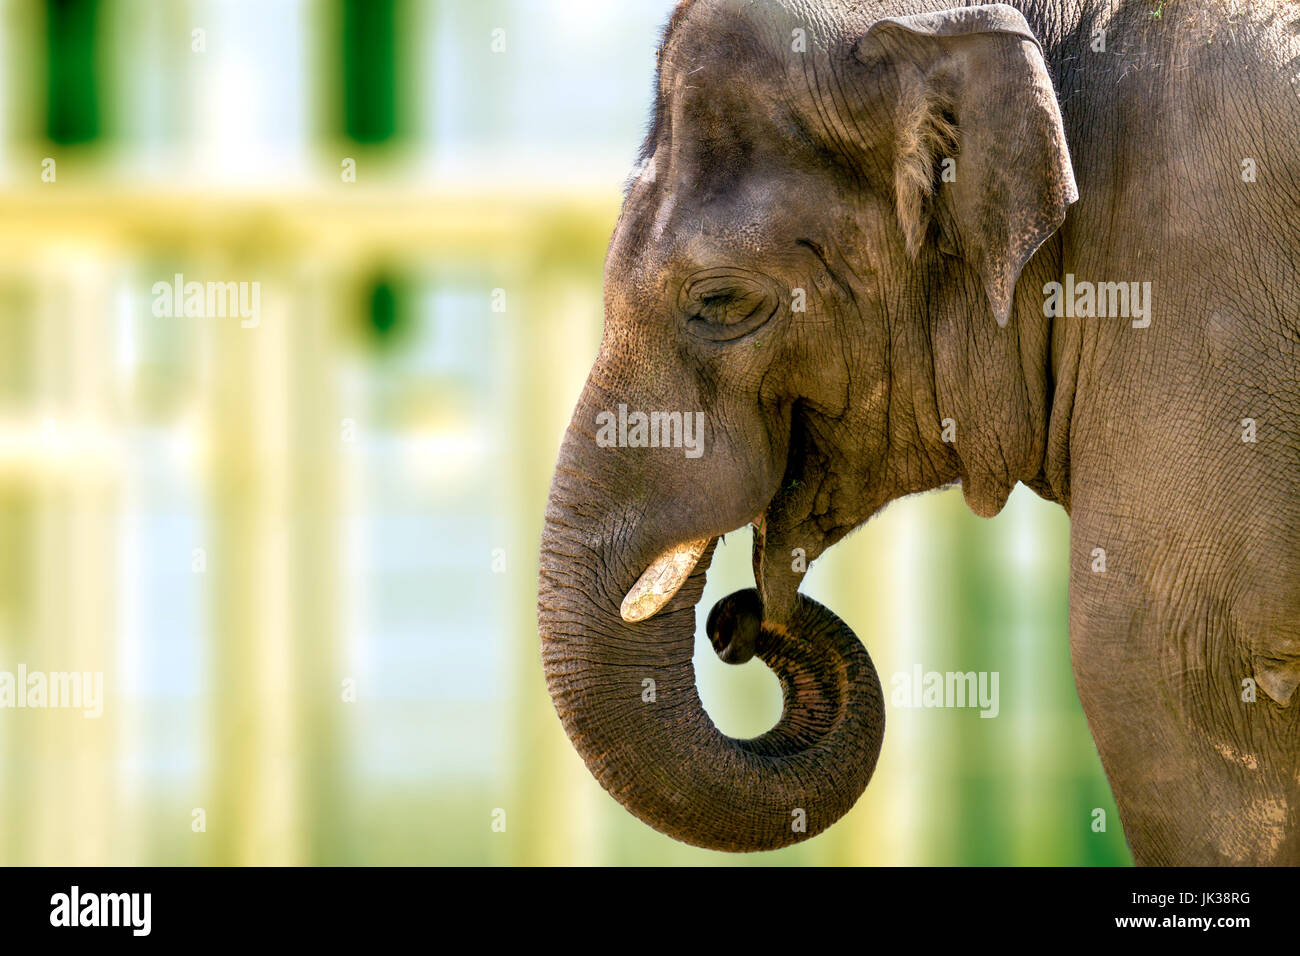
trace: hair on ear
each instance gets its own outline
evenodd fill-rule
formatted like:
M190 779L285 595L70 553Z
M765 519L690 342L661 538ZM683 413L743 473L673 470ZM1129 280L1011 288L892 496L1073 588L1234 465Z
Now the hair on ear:
M1000 2L877 20L855 44L854 55L864 64L876 66L881 55L862 41L901 31L917 39L908 59L916 76L906 76L897 101L896 201L909 252L917 253L937 210L935 163L951 142L960 139L962 172L944 191L940 251L950 246L980 274L994 319L1000 327L1008 323L1019 272L1038 247L1060 227L1078 194L1056 95L1040 43L1019 10ZM945 91L958 108L946 112L926 89ZM952 116L960 117L961 130L953 130ZM884 49L884 63L892 61L889 47ZM903 62L896 50L892 62Z
M900 111L897 146L895 154L895 188L898 219L902 228L909 257L916 258L927 232L931 217L931 201L939 181L938 165L942 159L955 156L958 146L958 128L954 120L954 105L949 98L936 90L923 84L917 84Z

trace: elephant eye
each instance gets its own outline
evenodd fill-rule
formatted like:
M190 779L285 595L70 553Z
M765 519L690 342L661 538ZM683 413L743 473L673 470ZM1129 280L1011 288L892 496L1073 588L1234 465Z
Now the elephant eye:
M702 297L698 304L696 318L721 325L734 325L748 318L764 304L765 296L758 292L733 289L725 289Z
M681 304L691 333L715 341L724 341L743 336L755 330L775 314L780 300L771 283L761 276L729 270L717 270L695 275L682 287Z

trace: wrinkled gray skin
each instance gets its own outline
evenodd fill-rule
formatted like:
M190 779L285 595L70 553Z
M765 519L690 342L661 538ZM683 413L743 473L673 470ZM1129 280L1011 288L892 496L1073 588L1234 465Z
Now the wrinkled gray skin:
M792 548L814 558L893 499L958 481L976 514L994 516L1020 481L1071 514L1070 630L1075 682L1139 864L1300 863L1300 275L1300 102L1291 81L1300 55L1294 4L1241 2L1230 19L1209 2L1072 3L1017 2L1034 44L1004 7L887 24L883 19L946 9L937 1L693 0L675 13L661 51L657 113L646 149L655 173L632 184L607 257L604 340L561 449L541 547L539 616L547 681L566 730L595 775L632 813L679 840L736 851L777 847L817 834L853 803L872 772L884 723L877 679L857 640L830 612L798 596ZM638 624L620 618L619 602L658 553L684 542L726 533L755 518L758 589L717 607L708 630L724 660L765 659L782 677L787 707L778 728L752 742L724 737L700 707L691 664L693 618L712 548L666 608ZM618 408L705 412L705 453L598 445L596 415ZM1150 327L1119 318L1045 317L1043 286L1072 272L1079 281L1152 283ZM806 31L807 53L792 52L793 29ZM942 158L955 158L956 181L942 180ZM956 421L956 442L943 441L942 419ZM1256 182L1243 182L1244 159L1254 159ZM1104 28L1106 53L1089 49Z

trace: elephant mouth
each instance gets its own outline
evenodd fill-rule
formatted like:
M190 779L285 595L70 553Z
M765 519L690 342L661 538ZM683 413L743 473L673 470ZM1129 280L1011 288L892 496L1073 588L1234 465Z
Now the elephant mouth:
M651 618L667 605L690 576L701 558L715 539L711 536L679 543L664 550L645 570L623 599L620 610L623 620L630 623L639 623ZM756 535L761 535L766 516L765 511L747 523L754 528Z

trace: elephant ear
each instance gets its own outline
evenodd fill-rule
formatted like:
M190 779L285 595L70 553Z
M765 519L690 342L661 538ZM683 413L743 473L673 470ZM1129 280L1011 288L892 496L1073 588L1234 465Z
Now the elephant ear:
M1038 40L1019 11L1005 4L989 4L876 21L854 47L855 57L866 65L891 64L897 79L897 102L887 105L894 122L893 170L897 213L909 254L915 257L934 220L939 220L941 250L961 256L980 274L997 324L1007 324L1017 277L1032 254L1063 222L1067 208L1078 196L1057 101Z

